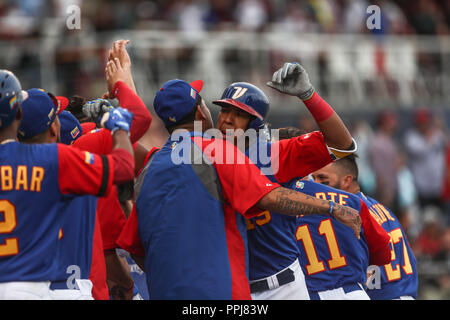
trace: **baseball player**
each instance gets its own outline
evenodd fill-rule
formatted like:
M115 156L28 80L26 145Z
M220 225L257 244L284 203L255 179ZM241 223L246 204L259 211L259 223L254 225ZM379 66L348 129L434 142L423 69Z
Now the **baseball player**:
M91 264L89 272L89 279L92 284L91 296L96 300L109 300L109 291L106 280L106 267L103 249L103 241L97 213L95 215L95 221L92 242L92 255ZM69 287L80 287L73 284L77 282L76 277L80 278L81 274L77 274L79 269L74 266L73 259L63 245L61 247L62 254L69 254L68 261L73 260L60 268L63 272L71 271L60 277L63 280L57 281L53 281L51 285L51 294L54 299L75 299L80 296L86 299L90 299L90 295L82 295L80 290L69 289ZM68 145L72 145L80 136L87 133L93 129L79 123L78 119L68 111L64 110L57 115L61 123L60 132L61 142ZM66 232L64 226L60 233L60 240L65 241L70 245L76 241ZM98 199L84 201L86 210L96 210ZM74 222L66 221L66 226L71 226L73 223L78 224L80 219L74 219ZM89 231L92 226L89 224L83 224L88 230L82 234L90 235ZM61 100L61 106L65 108L71 103ZM95 200L95 206L89 203ZM90 257L88 253L84 258ZM92 127L97 127L94 122ZM69 227L69 232L74 229ZM59 100L63 97L55 97ZM70 277L72 281L66 281ZM77 256L82 258L82 255ZM85 283L89 283L83 280Z
M310 181L295 179L285 186L319 198L338 202L342 205L347 205L359 211L362 219L362 235L359 241L355 239L352 233L348 228L328 217L313 216L299 216L295 235L298 242L300 263L305 276L309 294L311 300L368 300L369 298L363 288L366 277L366 271L369 264L376 265L383 265L391 261L391 254L389 245L390 237L377 223L370 214L368 208L361 199L354 195Z
M62 209L66 218L59 234L58 252L59 266L50 286L52 299L58 300L91 299L92 284L90 271L93 259L98 252L92 249L94 229L98 232L98 221L95 213L97 205L97 197L93 196L69 198ZM45 92L39 89L31 89L27 91L29 98L22 104L23 116L19 131L19 140L26 143L51 143L59 140L57 131L53 136L48 134L51 130L46 130L48 123L48 116L56 106ZM77 129L77 123L70 117L72 124L67 131ZM131 123L131 114L123 109L123 115L129 118ZM67 116L63 114L62 124L67 125ZM124 125L127 130L129 124L125 120ZM62 134L67 130L64 126ZM79 212L83 214L74 214Z
M386 231L390 236L392 249L392 261L382 267L373 269L375 272L368 280L366 290L371 299L376 300L402 299L409 300L417 298L418 278L416 260L405 233L400 223L395 215L387 208L377 201L363 194L360 190L358 182L358 168L354 157L346 157L313 173L313 177L315 181L321 183L349 192L358 196L367 206L372 216Z
M95 299L105 300L110 298L108 287L106 283L107 271L110 279L114 276L117 288L121 285L127 288L133 288L133 281L128 272L122 270L123 266L116 256L114 250L106 250L103 255L103 239L110 247L115 241L115 236L120 230L125 221L124 215L117 200L117 190L115 185L113 191L104 198L99 198L98 202L99 206L98 212L107 212L102 216L101 225L99 216L94 214L95 220L94 242L92 253L92 265L90 269L89 278L93 283L92 295ZM138 139L149 124L151 117L145 106L135 92L129 88L125 81L127 81L129 72L123 68L121 64L116 61L110 61L106 69L106 73L108 85L117 94L111 97L116 97L123 106L134 112L135 116L130 130L131 139ZM99 129L91 132L87 126L83 129L76 118L65 110L60 113L61 117L61 140L71 144L86 151L103 154L109 153L112 148L111 134L103 129ZM97 99L84 104L84 111L86 115L79 110L84 120L97 120L102 112L106 112L112 107L107 100ZM53 282L51 287L55 296L59 299L72 298L81 291L69 290L68 286L73 288L73 284L66 284L67 280L62 280L57 283ZM70 104L66 100L64 107L73 112L73 98ZM94 209L98 206L89 205L87 209ZM95 128L96 123L82 123L91 125ZM65 132L63 124L67 124L67 132ZM77 140L83 133L84 137L79 141ZM104 227L104 238L100 226ZM61 97L55 97L62 100L67 98ZM66 277L73 277L69 272ZM65 241L70 243L70 239ZM66 266L61 269L66 270ZM107 257L105 262L106 253Z
M298 176L304 176L340 157L355 151L356 145L339 117L327 103L315 92L303 67L295 63L286 63L282 68L275 72L269 85L281 92L299 97L311 112L319 125L321 132L313 132L303 136L270 144L259 130L258 139L246 146L245 152L268 177L273 182L284 183ZM256 217L247 220L249 255L249 270L250 286L253 299L309 299L305 280L297 258L298 254L297 243L294 236L296 225L296 218L267 211ZM228 129L250 129L261 130L264 126L264 119L269 109L269 102L263 91L249 83L237 82L226 88L220 100L212 101L221 107L216 127L226 136ZM258 155L263 145L267 145L269 163L262 163ZM278 150L277 154L271 154L272 150ZM268 170L274 168L279 170L275 172ZM276 161L278 166L273 166Z
M1 88L0 111L0 169L1 173L0 206L4 218L0 225L0 299L50 299L49 286L57 272L59 261L57 257L59 232L64 222L64 217L61 212L68 198L72 195L88 194L102 196L110 190L113 183L120 183L132 178L134 167L131 144L127 133L123 115L119 110L110 113L108 120L104 122L105 127L112 131L116 146L110 155L104 156L82 151L60 144L24 144L16 141L23 114L20 106L30 98L30 102L53 106L49 109L42 108L39 112L49 111L39 116L28 132L21 132L27 137L29 133L35 140L46 139L59 140L59 121L57 115L58 110L46 93L40 90L31 90L29 98L27 92L23 93L19 81L11 72L3 70L0 73Z
M166 82L156 95L154 101L155 110L172 135L167 142L148 162L139 176L135 189L136 206L129 219L136 211L138 235L130 229L130 237L141 239L145 255L145 267L150 299L251 299L250 290L246 273L245 223L236 211L247 217L258 215L264 210L276 209L281 213L293 215L299 212L314 214L330 212L339 219L343 218L341 210L348 211L348 207L330 207L329 203L279 186L268 179L233 145L223 139L212 139L201 132L194 132L194 120L202 121L202 130L212 129L212 119L208 108L199 94L203 83L199 81L191 83L176 79ZM342 222L354 227L355 235L359 236L359 215L350 209L351 220ZM242 165L220 161L230 155ZM174 157L179 154L185 161L175 163ZM188 131L176 131L183 128ZM129 248L122 248L133 253Z
M120 194L120 186L114 186L111 193L103 198L99 198L97 210L100 223L109 285L118 287L113 292L125 292L125 296L132 299L133 281L128 270L124 269L122 263L116 253L116 240L126 220L119 198ZM111 92L108 97L118 99L120 105L132 112L134 116L130 131L130 139L133 144L137 162L140 157L139 153L141 149L137 146L137 142L149 128L152 118L144 103L136 93L129 68L126 61L113 58L108 63L106 72L108 87ZM107 155L113 147L111 136L107 131L95 129L75 141L73 145L83 150ZM83 104L81 116L85 116L84 120L96 120L101 114L113 106L105 99L97 99ZM126 49L122 47L114 51L117 56L126 55ZM138 162L134 167L138 169ZM114 47L118 44L115 42Z
M56 281L52 281L50 288L50 293L53 300L76 300L104 299L109 297L108 288L106 282L106 267L103 252L103 246L100 226L98 221L98 217L95 213L97 206L97 197L91 196L73 198L69 201L64 211L71 212L82 212L81 218L76 214L66 214L65 222L59 234L59 256L61 263L58 269L59 275ZM79 122L70 112L63 110L58 115L60 123L60 139L62 143L70 145L84 133ZM62 97L55 97L59 99Z

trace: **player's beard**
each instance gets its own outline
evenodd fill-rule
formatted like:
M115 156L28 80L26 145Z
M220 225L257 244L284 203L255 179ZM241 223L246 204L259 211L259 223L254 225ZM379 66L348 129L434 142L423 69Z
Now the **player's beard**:
M341 183L339 179L334 185L329 184L331 185L330 186L336 189L341 190Z

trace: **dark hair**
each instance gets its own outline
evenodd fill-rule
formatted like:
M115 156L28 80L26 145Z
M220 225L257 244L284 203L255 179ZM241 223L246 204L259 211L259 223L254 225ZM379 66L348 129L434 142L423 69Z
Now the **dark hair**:
M68 111L75 116L80 123L88 121L87 117L83 114L82 108L86 101L86 99L80 96L76 95L73 96L69 98L69 103L66 109L64 110Z
M358 178L359 172L358 167L356 162L356 158L358 158L357 154L353 153L335 161L335 165L338 166L343 173L352 175L355 182Z
M166 124L166 128L170 135L178 126L188 123L191 123L195 121L195 117L197 109L197 107L201 105L202 98L199 93L198 95L197 93L197 99L193 107L189 113L185 115L182 119L173 125L167 126Z
M279 136L279 140L289 139L295 137L305 134L306 133L302 130L295 127L284 127L278 129Z

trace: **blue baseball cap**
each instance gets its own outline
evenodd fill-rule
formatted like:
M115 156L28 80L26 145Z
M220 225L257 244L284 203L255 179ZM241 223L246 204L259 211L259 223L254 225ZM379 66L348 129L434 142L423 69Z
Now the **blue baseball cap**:
M69 145L81 136L83 131L81 125L75 116L69 112L64 110L58 115L61 124L60 131L60 138L62 143Z
M167 127L175 126L188 114L192 111L199 98L199 93L203 86L203 80L197 80L190 83L183 80L175 79L166 82L156 94L154 100L154 105L155 111Z
M19 138L26 139L33 137L47 130L54 121L59 111L57 106L51 96L42 89L34 88L26 91L28 94L28 98L22 102L21 106L23 115L18 134Z

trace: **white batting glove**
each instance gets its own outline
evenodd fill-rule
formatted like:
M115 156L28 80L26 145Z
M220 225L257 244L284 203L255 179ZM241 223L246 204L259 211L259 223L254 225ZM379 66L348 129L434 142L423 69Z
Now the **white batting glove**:
M88 101L84 104L82 108L83 114L87 117L91 119L97 119L103 115L103 114L108 112L109 110L113 108L113 107L109 101L105 99L99 99L101 98L89 101Z
M282 93L298 97L303 100L309 99L313 94L315 90L310 82L309 77L305 69L299 64L295 62L291 63L286 62L283 67L276 71L273 75L271 81L267 82L268 86L277 90Z

